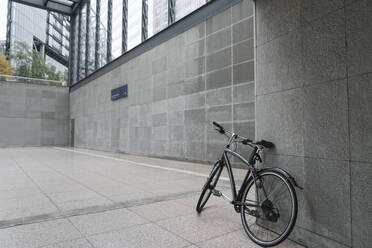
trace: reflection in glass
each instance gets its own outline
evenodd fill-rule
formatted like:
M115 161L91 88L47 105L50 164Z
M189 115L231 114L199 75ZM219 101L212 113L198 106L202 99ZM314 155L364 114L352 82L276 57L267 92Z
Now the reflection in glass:
M78 78L79 80L85 77L86 76L85 69L85 61L86 41L86 4L84 4L80 12L80 17L79 22L80 28L79 47L79 69Z
M96 0L90 0L90 12L89 19L90 17L89 24L89 28L88 26L89 32L89 38L88 43L89 41L88 62L88 74L89 74L95 70L95 45L96 25Z
M78 69L78 35L79 19L79 15L76 15L75 20L73 24L73 34L74 34L72 42L73 48L72 54L69 56L72 56L72 82L74 83L79 80L78 79L77 71Z
M100 25L99 30L100 34L99 45L100 48L98 52L99 52L99 59L98 63L99 67L100 67L104 66L107 62L107 28L108 4L108 0L100 0L101 3L100 8Z
M142 1L138 0L128 0L128 38L127 49L129 50L141 43L141 30L142 22L141 24L142 18L141 20L142 12Z
M199 8L206 3L206 0L176 0L175 9L175 13L176 21L184 17L195 10Z
M112 0L113 1L112 18L112 59L114 59L120 56L121 55L122 47L122 18L123 0Z
M168 23L168 0L149 0L149 37L157 33L167 27Z

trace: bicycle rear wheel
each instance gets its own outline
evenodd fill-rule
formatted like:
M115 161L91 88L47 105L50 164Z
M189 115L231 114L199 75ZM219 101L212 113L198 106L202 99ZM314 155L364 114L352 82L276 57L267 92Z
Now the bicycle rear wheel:
M212 193L212 191L216 186L222 171L223 167L222 163L219 160L215 165L210 174L204 186L203 186L201 194L197 203L196 210L199 214L202 211L205 205L209 199Z
M241 217L243 226L247 234L256 244L267 247L277 245L287 238L293 229L297 218L297 200L296 193L293 186L289 180L282 174L272 170L266 170L257 173L256 185L252 179L248 184L242 197L242 203L253 202L257 202L259 207L249 207L245 205L242 205L241 210Z

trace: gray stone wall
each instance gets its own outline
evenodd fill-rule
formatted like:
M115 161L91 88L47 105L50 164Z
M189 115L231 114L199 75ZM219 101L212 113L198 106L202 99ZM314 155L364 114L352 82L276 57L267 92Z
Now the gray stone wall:
M69 137L69 92L68 88L20 83L0 81L0 147L15 146L32 146L55 145L63 146L68 145Z
M256 90L256 126L257 136L273 141L277 147L264 158L268 164L288 169L304 187L304 191L299 191L299 217L292 237L311 247L371 247L372 239L372 192L371 188L372 174L372 40L372 0L349 1L339 0L334 1L266 0L256 0L256 61L257 65Z
M215 161L220 155L225 139L215 132L211 124L214 120L223 123L228 129L232 129L241 134L253 138L255 134L254 93L254 73L253 4L251 0L245 0L226 10L121 66L71 93L71 118L75 118L75 146L145 155L204 161ZM128 83L129 97L112 102L110 98L110 90Z

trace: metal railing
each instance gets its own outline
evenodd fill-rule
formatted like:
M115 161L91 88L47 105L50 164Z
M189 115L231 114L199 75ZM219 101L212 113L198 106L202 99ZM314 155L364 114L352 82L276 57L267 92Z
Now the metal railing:
M32 78L17 76L0 74L0 82L3 81L7 82L22 83L32 84L43 85L56 86L63 87L67 87L68 85L66 81L62 81L50 80L44 79Z

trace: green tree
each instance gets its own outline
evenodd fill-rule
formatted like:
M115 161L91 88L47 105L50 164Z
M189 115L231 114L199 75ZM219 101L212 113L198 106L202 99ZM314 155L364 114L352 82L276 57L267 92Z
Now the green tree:
M46 77L48 70L48 66L45 61L45 60L42 56L38 51L33 49L32 52L32 58L31 73L31 77L33 78L37 78L46 79Z
M15 42L14 46L10 53L9 59L12 60L15 67L14 70L14 76L31 77L32 75L32 66L33 58L31 50L28 45L22 42Z
M49 65L48 67L47 65L46 76L48 80L54 80L58 81L62 79L62 75L60 71L56 71L56 67L53 65Z
M31 49L26 43L20 42L15 42L14 48L12 50L9 57L13 62L15 64L14 75L18 76L34 78L61 81L64 77L63 73L57 70L55 66L50 64L47 64L41 53L34 49Z
M68 76L69 78L68 71L69 70L65 70L63 74L63 79L66 83L68 80Z

